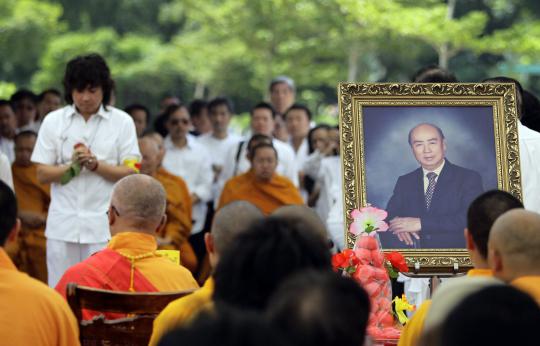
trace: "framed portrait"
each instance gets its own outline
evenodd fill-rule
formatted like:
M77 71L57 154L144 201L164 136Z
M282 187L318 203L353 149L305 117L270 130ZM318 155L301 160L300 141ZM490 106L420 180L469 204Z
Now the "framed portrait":
M421 272L442 272L456 270L467 270L472 264L465 247L464 231L469 204L484 191L495 189L505 190L521 200L520 168L517 127L516 96L514 85L503 83L472 84L468 83L429 84L407 83L341 83L338 88L343 172L345 225L347 231L352 221L350 212L369 204L388 212L389 231L378 233L384 251L399 251L404 254L409 266L419 268ZM346 230L347 245L352 246L355 240Z

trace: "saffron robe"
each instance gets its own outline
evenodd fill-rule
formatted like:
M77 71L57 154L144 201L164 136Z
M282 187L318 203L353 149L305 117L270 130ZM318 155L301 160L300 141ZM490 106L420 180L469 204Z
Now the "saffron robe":
M71 282L90 287L118 291L155 292L197 289L198 285L189 270L172 262L166 258L156 255L157 245L155 238L151 235L138 232L121 232L112 237L106 249L96 253L84 261L77 264L67 270L55 288L62 296L66 297L66 285ZM90 319L98 313L83 310L83 320ZM127 257L135 258L133 279L131 275L131 262ZM115 314L105 314L108 319Z
M162 184L166 192L167 205L166 209L167 221L164 231L160 236L171 239L173 244L167 245L160 245L158 249L175 250L180 250L180 255L181 263L193 272L197 269L197 258L193 249L187 240L191 233L192 225L192 206L191 197L187 185L183 179L170 173L162 167L152 176Z
M417 345L422 334L424 328L424 324L426 317L431 305L431 300L426 300L417 310L406 325L402 331L399 341L398 346L413 346ZM467 277L480 277L485 276L489 277L493 276L492 271L488 269L472 269L467 272Z
M158 315L154 321L152 335L148 346L157 346L161 338L169 331L179 327L184 326L189 322L200 312L212 307L212 297L214 290L214 281L212 277L209 277L204 284L202 288L187 296L178 299L168 304L166 308Z
M540 305L540 276L534 276L523 276L518 278L514 280L509 284L528 294Z
M12 256L16 264L20 270L41 281L47 283L46 248L45 225L38 227L31 227L23 223L21 230L18 236L17 246ZM14 187L17 198L19 212L29 212L42 215L46 217L50 201L50 184L40 184L37 179L37 164L32 164L27 167L17 165L13 163L12 168Z
M2 339L2 344L21 345L39 345L64 346L79 345L79 332L77 322L66 301L56 292L41 282L30 277L26 274L18 271L4 250L0 247L0 335Z
M250 202L259 208L266 215L268 215L278 208L285 205L300 205L304 203L303 199L298 190L288 178L275 173L270 181L258 181L252 169L247 172L232 178L226 183L221 194L219 204L219 208L233 201L242 200Z

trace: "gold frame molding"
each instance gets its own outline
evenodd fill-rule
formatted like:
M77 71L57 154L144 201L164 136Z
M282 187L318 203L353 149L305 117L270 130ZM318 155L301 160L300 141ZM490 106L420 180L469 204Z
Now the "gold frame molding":
M350 216L351 211L367 204L365 177L365 165L363 131L363 106L491 106L493 110L493 117L498 188L507 191L522 201L518 137L515 86L510 83L340 83L338 87L338 96L340 120L341 154L343 181L343 196L345 220L345 237L348 248L354 245L354 239L347 230L353 221ZM457 263L458 271L468 270L472 265L466 249L429 249L407 250L399 249L406 258L407 264L418 272L453 272Z

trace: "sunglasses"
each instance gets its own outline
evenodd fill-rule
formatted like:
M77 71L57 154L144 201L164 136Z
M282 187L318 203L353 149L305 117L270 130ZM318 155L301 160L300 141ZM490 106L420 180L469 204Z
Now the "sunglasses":
M180 123L184 125L188 125L189 124L189 120L185 119L172 119L171 121L170 119L170 124L174 126L176 126L180 124Z

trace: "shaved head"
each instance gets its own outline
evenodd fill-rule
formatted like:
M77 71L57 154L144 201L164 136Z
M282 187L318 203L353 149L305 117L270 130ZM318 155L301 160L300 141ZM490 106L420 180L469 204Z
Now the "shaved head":
M490 263L495 275L505 281L510 281L518 277L526 275L540 275L540 214L522 209L514 209L505 213L497 219L493 226L490 234L488 246L489 248Z
M302 228L304 228L315 235L321 237L326 242L328 238L328 235L326 227L316 212L310 207L303 205L287 205L279 208L274 211L271 216L290 222L298 223L302 224Z
M140 172L144 174L152 175L158 170L160 163L160 152L158 144L153 138L148 137L144 137L139 140L139 147L142 157Z
M211 231L214 241L214 245L217 253L222 253L225 248L231 243L234 237L248 228L251 224L264 218L262 211L254 205L246 201L235 201L224 206L217 211L214 217Z
M141 231L147 231L150 233L154 233L161 220L165 213L166 203L166 194L162 185L155 179L149 176L142 174L134 174L123 178L116 183L113 190L111 201L111 206L115 207L118 213L118 217L123 219L132 226Z
M153 140L157 143L159 154L159 162L161 163L165 154L164 140L162 136L157 132L152 132L143 136L143 138L148 138Z

